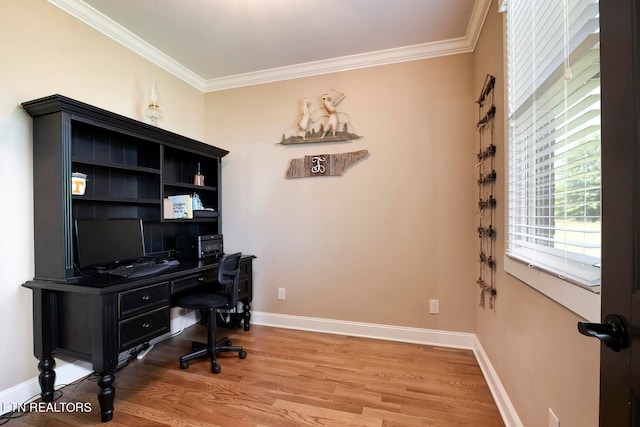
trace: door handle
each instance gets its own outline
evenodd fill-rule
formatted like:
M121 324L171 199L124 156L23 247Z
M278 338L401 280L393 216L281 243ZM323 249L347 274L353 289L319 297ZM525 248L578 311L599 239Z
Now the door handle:
M613 351L617 352L628 346L628 333L627 328L621 316L616 314L610 314L605 317L605 323L596 323L578 322L578 331L583 335L597 338Z

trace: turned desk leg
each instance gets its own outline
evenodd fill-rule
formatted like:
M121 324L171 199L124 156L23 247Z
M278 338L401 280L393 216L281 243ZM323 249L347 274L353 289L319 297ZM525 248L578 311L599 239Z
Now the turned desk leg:
M250 304L245 303L244 305L243 303L244 316L243 314L244 320L244 331L249 331L250 329L250 316L251 318L250 309Z
M41 397L43 402L53 402L55 380L56 376L54 368L55 368L55 359L52 357L45 357L40 360L38 367L40 372L39 377L39 382L41 390Z
M100 374L98 382L100 389L98 396L98 400L100 405L100 409L102 422L107 422L112 420L113 416L115 392L115 388L112 386L116 376L110 372L104 372Z

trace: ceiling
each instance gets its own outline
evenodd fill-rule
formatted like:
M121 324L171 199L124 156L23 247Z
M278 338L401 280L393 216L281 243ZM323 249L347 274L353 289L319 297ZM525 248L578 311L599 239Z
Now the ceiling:
M173 0L48 0L53 4L205 92L306 76L473 51L491 0Z

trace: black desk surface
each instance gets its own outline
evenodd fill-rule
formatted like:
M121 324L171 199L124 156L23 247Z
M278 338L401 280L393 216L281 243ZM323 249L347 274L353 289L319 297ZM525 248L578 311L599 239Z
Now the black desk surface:
M191 274L200 274L208 270L213 270L217 268L219 264L219 258L212 257L201 259L186 259L180 260L180 264L172 268L157 274L133 279L129 279L112 275L105 272L97 273L81 277L81 276L68 280L53 280L45 278L36 278L27 282L23 286L32 289L44 289L62 291L72 291L78 293L101 294L117 292L133 288L137 288L149 283L157 283L159 279L163 281L167 281L188 276ZM244 261L256 257L252 255L243 255L242 260Z

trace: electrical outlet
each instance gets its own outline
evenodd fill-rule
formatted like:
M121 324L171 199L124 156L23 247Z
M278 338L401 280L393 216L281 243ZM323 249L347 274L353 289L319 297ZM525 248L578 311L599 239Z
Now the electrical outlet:
M278 300L284 301L286 298L285 288L278 288L278 292L277 296Z
M435 299L430 299L429 302L429 310L430 314L439 314L439 300Z
M550 407L548 410L548 427L560 427L560 423L559 419L552 410Z

